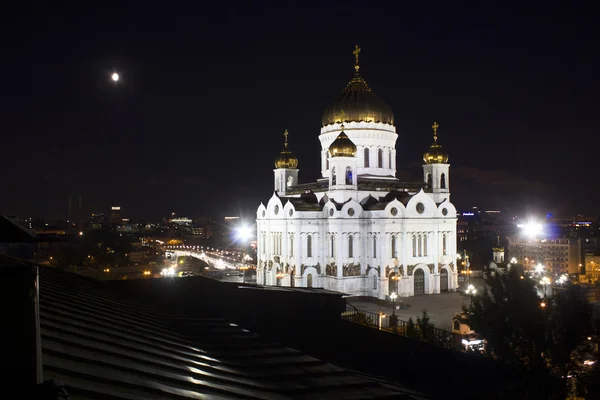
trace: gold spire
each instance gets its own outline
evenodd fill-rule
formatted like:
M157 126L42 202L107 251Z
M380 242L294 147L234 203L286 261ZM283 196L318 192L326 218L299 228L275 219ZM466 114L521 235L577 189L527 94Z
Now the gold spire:
M430 164L440 163L444 164L447 163L449 158L447 153L443 149L441 145L436 141L438 140L437 131L440 125L435 121L432 126L433 131L434 135L434 141L427 152L423 155L423 159L425 163Z
M298 159L294 156L292 154L288 147L288 137L289 133L286 128L284 132L284 148L276 159L275 162L275 167L279 169L280 168L295 169L298 165Z
M360 67L359 64L359 55L361 51L360 47L357 45L355 45L355 49L353 50L353 54L355 57L355 71L358 72Z
M340 114L341 122L341 127L340 127L342 131L345 128L344 123L345 118L345 114L344 110L341 110Z
M437 130L439 127L439 126L435 120L432 126L432 127L434 134L434 142L437 142Z

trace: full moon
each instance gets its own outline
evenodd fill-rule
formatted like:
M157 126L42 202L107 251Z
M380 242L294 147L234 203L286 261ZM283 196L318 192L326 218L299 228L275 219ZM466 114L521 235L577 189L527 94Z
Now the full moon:
M115 73L112 74L111 77L113 81L117 82L119 79L119 74L115 72Z

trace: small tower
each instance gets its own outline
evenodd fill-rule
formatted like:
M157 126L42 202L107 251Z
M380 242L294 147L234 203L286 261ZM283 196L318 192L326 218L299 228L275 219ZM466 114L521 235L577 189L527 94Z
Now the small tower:
M284 132L284 148L275 160L274 179L274 189L277 194L281 196L285 195L287 190L289 188L298 184L298 159L294 157L288 147L288 137L289 133L286 129Z
M496 264L500 263L504 263L504 247L501 245L500 240L500 236L498 236L497 239L497 243L493 248L493 260Z
M424 175L424 181L427 185L427 192L437 204L449 199L450 195L449 188L449 172L448 155L438 142L437 130L439 126L436 121L432 126L434 137L434 142L423 156L425 164L423 165Z
M356 158L357 149L356 145L352 142L344 132L344 125L342 124L340 133L337 137L331 144L328 150L330 157L330 167L331 171L329 179L329 186L330 190L357 190L357 178L356 174L357 166L357 156Z

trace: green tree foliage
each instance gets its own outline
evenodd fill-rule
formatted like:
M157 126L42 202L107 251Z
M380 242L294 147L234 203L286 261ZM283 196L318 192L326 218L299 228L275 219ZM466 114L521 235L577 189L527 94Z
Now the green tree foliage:
M571 285L562 290L556 292L553 298L544 300L538 297L534 279L522 278L516 269L511 269L508 274L492 274L486 278L486 287L482 295L476 296L470 309L472 328L487 341L487 349L494 357L516 367L524 378L519 388L524 393L518 394L530 398L565 398L568 392L572 392L572 381L566 377L577 375L591 369L583 366L583 357L597 357L597 351L591 356L588 337L591 331L591 310L579 286ZM578 388L577 392L585 392L585 388Z

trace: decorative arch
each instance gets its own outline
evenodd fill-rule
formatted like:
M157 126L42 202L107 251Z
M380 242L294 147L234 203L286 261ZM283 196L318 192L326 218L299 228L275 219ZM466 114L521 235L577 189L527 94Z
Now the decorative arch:
M426 182L429 189L433 188L432 187L432 174L430 173L428 173L426 177Z
M445 173L442 173L440 177L440 188L442 189L446 189L446 177Z
M370 268L367 273L368 279L367 287L371 290L377 292L379 292L380 288L379 281L379 272L377 268Z
M377 152L378 158L377 157L378 164L378 168L383 168L383 150L382 148L378 148Z
M363 153L364 151L364 167L366 168L370 167L370 149L367 147L365 147Z
M316 268L311 266L306 268L305 269L302 275L302 286L305 287L318 287L319 277L318 272ZM313 283L312 284L312 286L308 286L308 283ZM309 282L309 279L313 281ZM310 274L310 279L309 277Z
M431 274L429 268L426 264L421 263L416 265L413 269L412 273L413 281L413 295L414 293L414 284L415 286L414 278L415 274L418 270L423 272L424 280L424 293L426 294L430 294L434 291L432 291L431 278Z

